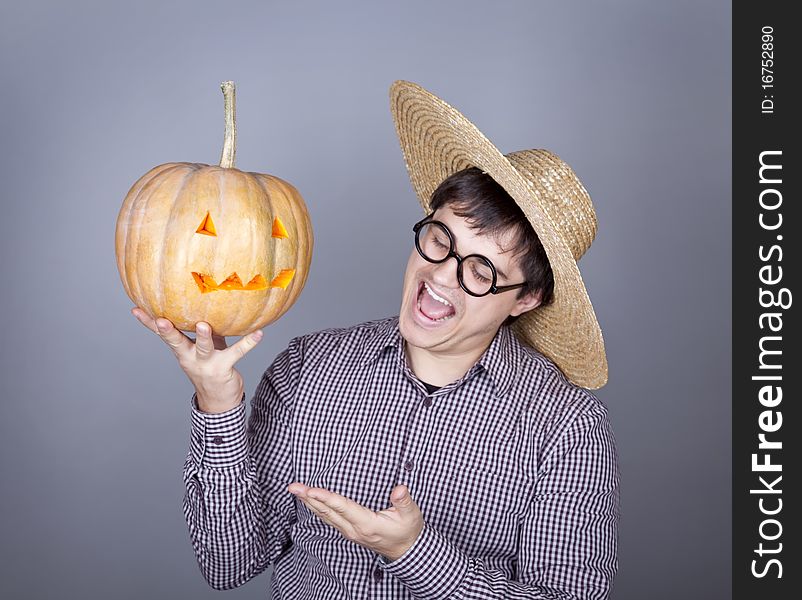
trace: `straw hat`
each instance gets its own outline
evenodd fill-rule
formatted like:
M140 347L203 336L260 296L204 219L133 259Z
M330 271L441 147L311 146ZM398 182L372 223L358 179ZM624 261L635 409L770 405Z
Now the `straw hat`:
M597 221L589 195L570 167L553 153L542 149L517 151L504 155L469 121L453 107L416 84L405 81L395 81L390 90L391 110L407 168L415 191L426 213L430 212L429 201L434 190L448 176L467 167L475 166L486 172L509 193L525 214L542 242L553 272L554 290L552 303L523 313L512 325L519 337L554 362L572 383L590 389L598 389L607 383L608 369L602 334L576 263L596 237Z

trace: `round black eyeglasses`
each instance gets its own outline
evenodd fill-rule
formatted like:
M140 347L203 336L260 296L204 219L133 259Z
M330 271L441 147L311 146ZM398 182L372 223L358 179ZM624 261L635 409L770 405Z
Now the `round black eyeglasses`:
M457 279L462 289L471 296L480 297L490 294L497 294L524 286L529 282L525 282L509 285L497 286L497 272L495 267L489 259L479 254L472 254L461 258L454 250L455 245L453 235L445 224L436 220L431 220L431 213L414 225L413 230L415 234L415 246L420 256L429 262L437 264L442 263L453 257L457 262Z

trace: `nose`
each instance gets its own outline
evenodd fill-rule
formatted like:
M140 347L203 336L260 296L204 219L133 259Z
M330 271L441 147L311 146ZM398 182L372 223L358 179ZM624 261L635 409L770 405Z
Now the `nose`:
M459 287L459 284L457 274L457 259L453 256L441 263L432 264L433 270L433 279L435 283L444 287L453 288Z

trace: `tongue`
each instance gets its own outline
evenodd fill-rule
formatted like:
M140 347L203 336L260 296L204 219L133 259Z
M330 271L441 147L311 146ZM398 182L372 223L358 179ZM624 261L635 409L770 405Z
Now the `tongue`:
M454 308L446 305L432 298L424 288L421 294L421 312L430 319L434 320L454 314Z

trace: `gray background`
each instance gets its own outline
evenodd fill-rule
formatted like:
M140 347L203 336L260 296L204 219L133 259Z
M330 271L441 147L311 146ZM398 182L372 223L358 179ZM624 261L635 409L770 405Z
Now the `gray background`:
M728 1L460 2L231 2L226 10L217 2L3 2L0 14L3 342L0 418L0 594L5 598L220 598L200 577L181 511L181 469L188 446L190 385L165 345L133 318L114 263L114 224L123 198L133 181L154 165L171 161L218 162L223 131L221 80L237 83L238 168L280 175L300 188L312 215L317 247L306 289L293 309L267 331L264 341L239 364L251 395L263 370L293 335L398 313L403 270L411 247L410 226L421 214L403 163L388 109L388 87L394 79L414 80L460 109L503 151L547 147L571 163L592 195L601 229L580 267L605 336L610 363L610 383L597 393L611 411L623 472L620 570L613 598L726 598L730 596L730 283L731 13ZM227 596L265 598L271 585L268 572Z

